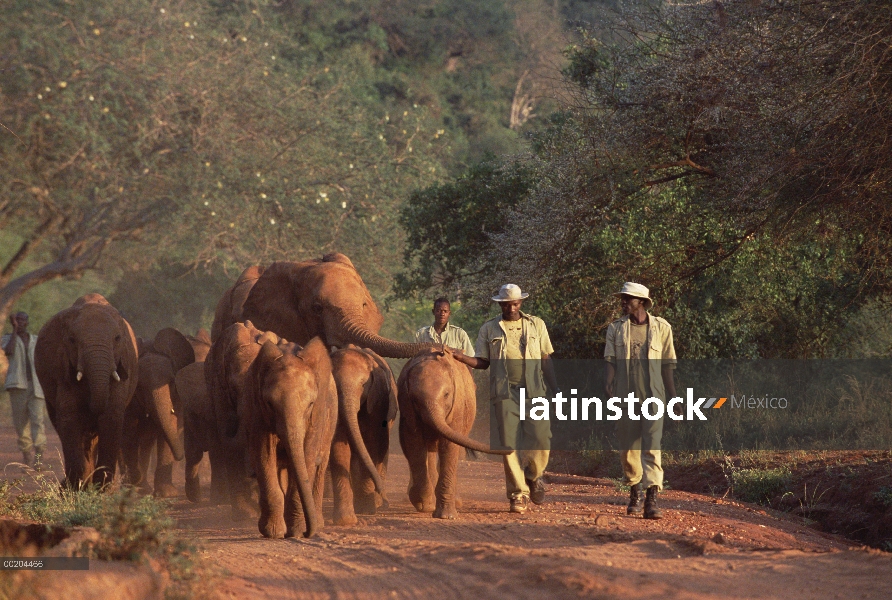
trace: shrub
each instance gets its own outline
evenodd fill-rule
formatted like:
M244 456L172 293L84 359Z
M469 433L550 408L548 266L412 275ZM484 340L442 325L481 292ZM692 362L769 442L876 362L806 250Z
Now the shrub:
M774 497L784 491L790 480L791 473L788 468L783 467L772 469L743 469L735 470L732 475L733 492L736 497L746 502L761 503L767 504Z

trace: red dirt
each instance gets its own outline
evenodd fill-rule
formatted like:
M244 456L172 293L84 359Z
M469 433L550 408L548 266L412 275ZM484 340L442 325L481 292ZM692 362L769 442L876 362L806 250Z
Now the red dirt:
M459 463L459 490L465 502L456 521L440 521L414 511L405 495L408 473L404 457L392 453L387 487L392 506L377 516L361 517L360 524L349 528L328 526L314 539L264 540L254 522L232 523L225 507L188 503L183 497L174 501L172 511L184 535L193 535L203 543L208 562L224 571L218 589L220 598L458 598L479 597L540 598L546 594L556 597L618 598L637 597L691 598L889 598L888 583L892 574L892 555L862 548L840 537L808 528L800 517L694 493L670 490L660 496L666 517L658 522L625 516L625 497L609 480L565 475L549 475L548 503L521 515L508 514L501 464L488 460ZM0 430L0 464L17 458L12 431ZM330 518L331 502L326 499L326 516ZM178 484L182 490L182 469L178 470ZM725 543L711 541L720 533Z

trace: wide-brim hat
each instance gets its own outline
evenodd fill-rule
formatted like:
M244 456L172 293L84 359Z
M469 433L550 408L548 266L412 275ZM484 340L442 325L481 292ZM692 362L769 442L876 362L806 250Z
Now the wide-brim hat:
M649 310L653 306L653 302L649 294L649 289L643 285L632 282L625 282L621 290L621 291L611 294L617 296L625 295L646 300L644 309Z
M522 293L521 288L514 284L508 284L502 285L497 295L492 297L492 301L499 302L508 302L526 299L529 295L529 293Z

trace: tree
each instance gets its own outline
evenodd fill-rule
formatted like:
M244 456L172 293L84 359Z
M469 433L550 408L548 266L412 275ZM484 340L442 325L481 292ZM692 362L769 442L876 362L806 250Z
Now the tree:
M0 191L0 226L24 234L24 241L0 273L0 319L26 290L53 278L78 276L87 270L126 260L130 268L148 267L163 259L238 271L248 264L283 258L305 258L336 248L353 256L372 286L387 287L401 248L395 206L410 189L439 176L446 138L425 108L393 100L382 102L375 86L379 72L362 42L321 54L275 9L221 8L190 1L161 8L130 0L124 2L4 3L0 14L7 25L0 34ZM51 249L47 262L28 273L17 272L25 259Z
M487 236L479 261L494 267L479 276L464 274L459 282L466 294L484 299L496 281L512 281L535 291L545 312L553 319L562 356L595 356L600 350L602 329L616 314L610 295L625 279L643 282L656 293L657 309L678 327L678 351L690 357L731 356L801 357L826 355L845 314L889 287L889 201L890 53L888 45L892 12L883 2L744 2L679 5L640 3L618 17L600 38L589 37L569 49L566 73L575 103L533 139L532 154L521 161L536 184L502 217L506 227Z

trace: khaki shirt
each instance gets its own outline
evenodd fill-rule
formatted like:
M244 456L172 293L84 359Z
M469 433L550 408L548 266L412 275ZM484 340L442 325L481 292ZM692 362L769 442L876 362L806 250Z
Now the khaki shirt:
M647 338L647 358L651 392L653 397L666 401L666 394L662 376L662 366L667 365L674 367L677 361L675 352L671 325L665 319L648 314L649 324ZM625 315L610 324L607 329L604 359L614 364L621 360L621 368L625 369L625 380L628 381L631 355L631 325L629 316Z
M26 366L25 345L20 336L15 336L16 341L14 352L9 358L9 367L5 383L5 389L29 389L29 381ZM30 333L30 338L27 350L27 358L30 363L34 394L36 398L44 398L44 394L37 377L34 362L34 351L38 336ZM5 347L12 334L4 334L0 340L0 347Z
M474 347L471 342L467 333L462 329L447 322L446 327L442 334L437 333L433 325L423 327L418 330L415 335L415 343L428 343L443 344L451 348L457 349L461 350L464 354L470 357L474 357Z
M476 356L490 361L490 402L511 399L507 369L507 334L504 328L502 317L498 316L485 322L479 332L476 345ZM551 355L554 351L544 322L540 318L520 312L523 323L523 331L520 345L524 353L524 380L527 398L546 397L547 393L541 362L542 357Z

